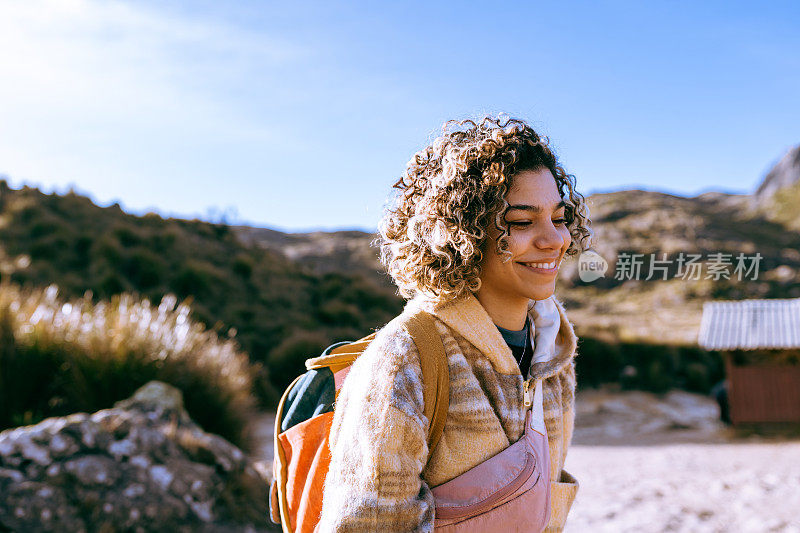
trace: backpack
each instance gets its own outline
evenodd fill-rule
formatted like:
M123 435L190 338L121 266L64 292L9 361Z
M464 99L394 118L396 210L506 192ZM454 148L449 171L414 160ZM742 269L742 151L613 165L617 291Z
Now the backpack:
M331 457L328 440L334 413L336 398L353 363L374 339L376 332L353 342L342 342L331 345L320 356L306 360L307 372L297 377L284 392L278 405L275 422L273 480L270 490L270 517L273 523L281 524L285 533L314 531L321 513L324 482L330 463ZM443 344L430 314L418 310L396 317L410 334L419 352L423 384L424 414L430 422L428 437L429 457L441 438L449 405L449 371Z

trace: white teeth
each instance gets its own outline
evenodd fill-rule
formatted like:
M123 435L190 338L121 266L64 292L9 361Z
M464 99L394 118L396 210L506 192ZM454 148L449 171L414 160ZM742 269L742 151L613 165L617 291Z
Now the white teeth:
M544 269L551 269L555 268L556 264L557 263L554 262L550 263L523 263L527 266Z

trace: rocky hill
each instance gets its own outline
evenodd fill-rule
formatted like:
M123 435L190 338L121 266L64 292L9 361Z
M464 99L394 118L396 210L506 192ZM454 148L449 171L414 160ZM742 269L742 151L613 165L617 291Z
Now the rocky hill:
M651 191L631 190L593 194L587 198L595 232L594 248L610 265L605 277L592 282L580 281L577 258L568 259L562 267L557 293L567 306L580 334L618 340L694 344L697 339L703 302L713 299L731 299L800 297L800 208L800 150L800 145L789 151L767 175L752 195L709 192L691 198ZM380 284L387 283L378 263L376 248L368 246L376 235L356 231L326 233L286 234L264 229L239 227L235 231L241 238L320 271L360 272ZM640 279L615 276L621 254L643 254ZM680 253L699 255L702 264L695 280L677 270ZM646 280L652 254L667 263L667 280L656 276ZM727 272L728 278L709 270L713 254L726 254L719 259L731 261L721 269ZM737 254L743 254L744 269L758 265L758 271L739 277L735 271Z
M800 180L800 145L789 150L767 174L757 188L753 196L756 204L761 205L769 206L769 200L779 191L787 188L799 182Z
M628 340L661 340L677 343L695 343L698 334L703 301L714 299L778 298L800 297L800 234L782 221L771 218L752 208L750 196L719 193L709 193L689 198L644 191L620 191L590 196L589 202L596 234L596 249L609 263L608 277L593 283L582 283L578 277L576 261L568 264L563 272L561 296L569 302L573 318L584 334L597 335L605 331L613 337ZM639 279L625 279L618 270L622 253L644 255ZM696 253L702 263L696 279L678 271L678 257ZM667 259L668 272L666 281L657 276L646 279L651 259ZM728 279L709 270L715 254L730 254L718 257L731 263L725 267ZM736 257L744 253L744 268L754 267L756 254L760 254L757 272L735 274Z
M753 196L752 203L755 209L762 213L764 217L784 225L793 230L800 230L800 145L787 152L765 177Z
M232 334L254 362L261 363L275 391L283 388L304 366L302 362L335 341L358 338L389 320L402 309L402 302L386 284L376 283L343 263L341 268L315 269L303 258L315 254L324 265L326 255L335 256L323 242L306 248L306 256L291 256L249 243L225 225L195 220L165 219L153 213L138 217L124 212L118 204L101 208L79 194L45 194L33 187L14 189L0 179L0 278L25 287L43 287L56 283L63 298L78 298L89 290L94 300L107 300L117 293L132 292L158 303L165 294L191 299L192 317L224 335ZM262 398L268 400L269 390L263 390ZM295 239L286 235L286 243Z
M403 305L380 267L372 233L357 231L285 233L269 229L162 218L151 213L140 218L123 212L117 205L102 209L78 194L44 194L34 188L12 189L0 179L0 277L24 285L45 286L56 282L65 297L79 296L89 289L99 299L124 291L133 291L157 301L168 292L192 298L195 317L210 327L230 328L245 350L268 367L277 387L302 368L302 359L331 342L357 336L388 321ZM595 232L595 250L609 263L605 277L589 282L580 279L578 257L566 260L559 278L557 293L566 304L580 335L616 341L652 341L680 344L696 344L703 302L712 299L800 297L800 160L800 147L796 147L777 163L752 195L709 192L692 198L652 191L630 190L595 194L587 197ZM677 269L680 254L698 254L701 269L696 279L689 279ZM627 254L641 254L641 271L638 277L616 275ZM712 254L729 254L728 278L711 275ZM736 255L742 253L749 259L744 266L753 267L755 253L760 255L757 271L736 279ZM668 279L648 275L651 258L666 260Z

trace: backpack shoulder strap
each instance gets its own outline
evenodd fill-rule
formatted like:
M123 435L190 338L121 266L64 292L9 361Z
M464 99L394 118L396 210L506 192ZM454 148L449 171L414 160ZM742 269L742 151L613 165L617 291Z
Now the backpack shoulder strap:
M443 432L446 418L449 407L449 369L443 343L430 314L419 310L409 316L405 324L419 351L423 385L424 412L430 423L430 428L428 436L429 457L438 444Z
M434 450L442 435L449 406L449 369L443 343L430 314L421 309L409 314L401 315L401 320L411 336L419 352L423 383L424 413L430 423L428 437L429 453ZM353 343L343 343L329 347L323 355L306 361L306 367L311 370L328 366L334 374L337 398L341 386L353 363L374 339L375 332Z

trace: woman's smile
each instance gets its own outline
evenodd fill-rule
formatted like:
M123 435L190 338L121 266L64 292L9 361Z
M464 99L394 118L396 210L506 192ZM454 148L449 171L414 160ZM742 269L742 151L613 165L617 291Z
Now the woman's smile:
M534 263L516 262L520 266L531 273L536 274L552 276L558 272L560 262L557 261L553 261L548 263Z

